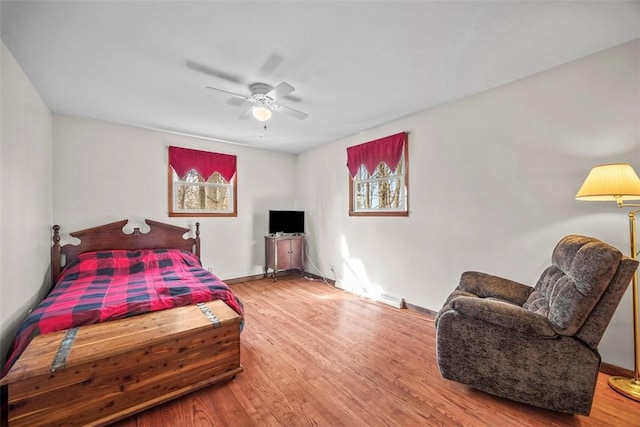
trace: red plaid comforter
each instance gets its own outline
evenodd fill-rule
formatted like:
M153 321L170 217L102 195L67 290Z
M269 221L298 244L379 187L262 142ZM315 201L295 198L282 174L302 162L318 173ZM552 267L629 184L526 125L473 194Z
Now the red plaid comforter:
M227 285L211 273L202 268L198 258L186 250L114 250L82 253L64 269L51 293L32 311L18 330L14 344L2 372L4 376L34 336L71 328L180 306L221 299L239 314L244 315L241 301L235 297Z

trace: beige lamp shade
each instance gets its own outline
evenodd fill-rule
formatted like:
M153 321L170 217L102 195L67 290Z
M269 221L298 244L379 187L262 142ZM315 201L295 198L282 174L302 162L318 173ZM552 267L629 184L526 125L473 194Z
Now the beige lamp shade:
M253 108L252 113L255 118L260 121L265 122L269 120L272 116L272 115L271 111L267 108L263 106L258 106Z
M592 169L583 183L576 196L576 200L599 201L613 201L620 202L628 200L640 200L640 179L630 165L621 163L619 164L610 164L597 166Z

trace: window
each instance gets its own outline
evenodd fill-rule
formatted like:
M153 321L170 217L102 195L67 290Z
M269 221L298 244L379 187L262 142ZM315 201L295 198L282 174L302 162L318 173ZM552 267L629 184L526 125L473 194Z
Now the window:
M349 185L350 189L349 215L354 216L408 216L408 204L407 195L408 191L407 156L408 151L406 133L401 133L356 146L347 148L348 159L347 163L350 173Z
M237 216L237 185L236 156L188 149L177 147L169 147L169 217L186 216L191 217L202 216Z

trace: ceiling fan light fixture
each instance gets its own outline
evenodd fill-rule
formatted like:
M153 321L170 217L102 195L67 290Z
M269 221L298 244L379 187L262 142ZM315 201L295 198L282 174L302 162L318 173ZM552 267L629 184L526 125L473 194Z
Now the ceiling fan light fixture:
M272 116L272 111L267 108L263 106L256 106L258 107L254 107L252 111L252 115L258 120L262 122L265 122L269 120Z

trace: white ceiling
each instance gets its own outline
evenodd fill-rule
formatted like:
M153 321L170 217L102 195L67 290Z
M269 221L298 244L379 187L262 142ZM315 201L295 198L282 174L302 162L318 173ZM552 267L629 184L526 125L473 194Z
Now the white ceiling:
M53 113L68 114L204 137L292 153L297 153L428 108L495 87L622 43L640 37L640 1L502 1L387 1L258 1L212 1L206 2L170 1L111 2L1 1L1 37ZM204 89L207 85L248 96L250 83L263 82L273 86L284 81L294 86L293 99L281 99L280 103L310 114L304 121L276 112L265 133L257 119L238 120L245 107L229 103L231 96Z

